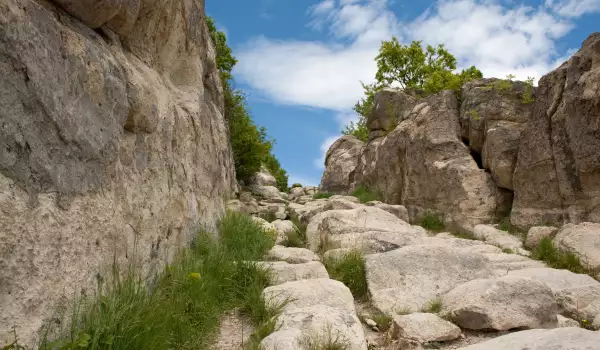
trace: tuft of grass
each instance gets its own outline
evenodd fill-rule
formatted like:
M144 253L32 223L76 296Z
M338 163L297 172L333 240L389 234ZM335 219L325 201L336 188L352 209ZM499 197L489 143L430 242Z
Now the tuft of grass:
M555 246L551 238L546 237L541 240L538 246L533 249L530 256L534 259L543 261L551 267L559 269L566 269L575 273L586 273L595 276L595 272L582 266L579 256L571 252L566 252L562 251Z
M325 192L318 192L313 195L313 199L325 199L329 198L334 195L333 193Z
M442 311L442 300L438 298L435 299L430 301L429 301L426 306L421 309L421 312L430 313L438 313Z
M265 212L258 214L259 217L270 223L276 220L277 220L276 213L274 212Z
M359 185L351 194L351 196L358 198L361 203L366 203L372 201L381 201L383 200L383 196L380 192L371 190L366 187L360 186Z
M458 231L456 232L452 232L451 234L456 237L458 238L472 240L478 240L472 232L466 231Z
M510 254L514 254L514 251L512 249L508 248L503 248L502 251L503 253Z
M77 299L69 315L62 315L65 322L46 326L43 339L39 345L39 349L72 349L76 348L99 349L201 349L209 346L218 330L221 314L238 306L257 324L272 316L261 297L262 289L268 284L269 274L255 265L241 262L259 259L272 247L272 237L246 214L229 212L220 222L220 240L215 240L210 232L200 232L191 247L182 250L170 265L166 266L162 273L152 279L144 277L141 272L132 267L122 272L115 266L108 281L99 280L96 296Z
M294 230L286 232L286 238L280 244L287 247L298 247L302 248L306 247L307 240L306 233L307 225L301 222L296 218L292 218L291 222L292 221L294 225Z
M341 257L331 257L324 260L324 264L331 278L339 281L345 284L350 290L355 298L363 300L367 299L367 287L365 265L364 254L360 251L357 250L346 253Z
M431 213L427 213L421 217L419 223L420 226L428 230L436 232L440 232L445 230L445 227L443 219L440 215L435 214Z
M334 330L331 325L327 325L324 329L322 333L318 334L316 332L311 334L306 335L300 340L300 344L303 349L312 350L349 350L351 345L348 339L338 330Z
M378 327L380 331L384 332L388 330L390 328L393 321L392 317L389 316L383 313L378 313L374 315L371 316L372 320L376 322Z
M412 313L412 311L410 307L403 307L401 308L395 309L394 312L399 315L407 315L411 313Z
M517 233L519 233L519 231L510 221L510 217L506 216L508 217L504 217L502 220L501 219L498 225L498 229L504 231L508 232L512 234Z

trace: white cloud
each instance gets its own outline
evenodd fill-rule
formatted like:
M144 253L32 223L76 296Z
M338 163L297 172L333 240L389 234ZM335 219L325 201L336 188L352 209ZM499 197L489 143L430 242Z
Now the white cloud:
M546 5L559 15L566 17L578 17L588 13L600 12L600 0L546 0Z
M336 135L334 136L330 136L325 139L320 145L321 155L320 157L314 160L314 166L317 168L322 170L325 169L325 156L329 148L340 136L341 135Z
M331 41L275 40L263 37L254 39L239 51L239 63L234 73L238 79L250 85L269 99L278 103L316 107L347 113L364 93L359 81L372 82L376 68L374 60L382 40L388 40L395 35L405 43L414 40L422 40L427 44L444 44L457 58L461 67L476 65L487 76L503 77L510 73L515 74L519 80L531 76L540 77L556 66L555 41L565 35L574 25L568 20L555 15L549 8L564 12L568 9L579 9L590 1L554 0L536 8L524 6L508 7L497 1L485 0L440 0L417 19L404 23L399 23L394 13L390 11L387 0L324 0L309 9L308 14L313 22L326 26ZM592 7L588 3L586 12Z

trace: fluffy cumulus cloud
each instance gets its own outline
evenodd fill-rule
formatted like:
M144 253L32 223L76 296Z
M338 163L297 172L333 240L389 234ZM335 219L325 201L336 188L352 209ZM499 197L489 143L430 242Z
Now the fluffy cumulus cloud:
M275 40L264 37L255 38L238 52L240 60L235 72L237 78L248 84L267 98L277 103L330 109L341 127L353 118L351 108L364 93L359 81L371 82L376 70L375 57L381 42L395 36L405 43L420 39L426 44L443 44L456 56L461 67L476 65L487 76L503 77L514 73L520 80L532 76L538 78L561 63L571 52L556 52L555 43L572 29L577 18L587 13L600 11L600 0L546 0L536 8L518 4L522 2L494 0L438 0L417 18L402 23L390 9L391 0L322 0L307 9L307 28L326 33L326 41ZM328 138L321 146L325 152L335 138ZM324 155L314 162L321 169Z

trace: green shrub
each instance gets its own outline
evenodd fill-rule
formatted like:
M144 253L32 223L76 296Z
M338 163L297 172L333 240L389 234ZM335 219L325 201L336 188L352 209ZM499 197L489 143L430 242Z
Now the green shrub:
M451 234L456 237L458 238L472 240L478 240L472 232L466 231L458 231L456 232L452 232Z
M444 231L445 229L443 218L439 215L431 213L426 213L420 218L419 222L419 226L431 231L438 232Z
M324 260L324 264L331 278L339 281L345 284L350 290L355 298L363 300L367 298L367 287L364 256L361 251L356 250L349 252L338 258L331 257Z
M333 193L325 192L318 192L313 195L313 199L325 199L329 198L334 195Z
M366 203L372 201L382 201L383 197L381 193L379 192L373 191L366 187L362 186L358 186L351 194L351 196L357 197L361 203Z
M264 164L276 180L278 189L284 192L288 191L288 175L271 151L275 141L268 138L266 129L258 126L254 123L250 114L245 95L243 92L232 87L232 71L237 62L226 40L226 35L217 29L212 19L208 16L207 20L210 34L216 49L216 60L223 86L224 102L224 114L229 128L230 142L232 150L237 180L248 181Z
M294 183L291 187L291 188L302 187L303 187L303 185L299 183Z
M271 318L276 311L267 309L261 294L269 279L269 273L253 264L240 263L244 261L260 259L272 245L272 238L248 216L238 213L227 213L220 225L220 241L215 240L210 233L200 232L191 248L183 249L170 265L155 279L144 279L134 267L123 272L115 268L107 281L100 280L96 297L85 297L76 301L70 313L68 322L54 323L45 327L45 336L39 345L39 349L72 349L76 348L99 349L200 349L207 348L218 330L221 314L235 307L240 307L256 324ZM68 323L72 326L60 328Z
M498 229L504 231L511 233L518 233L519 231L517 227L511 224L510 217L506 216L508 217L505 217L501 220L500 221L498 225Z

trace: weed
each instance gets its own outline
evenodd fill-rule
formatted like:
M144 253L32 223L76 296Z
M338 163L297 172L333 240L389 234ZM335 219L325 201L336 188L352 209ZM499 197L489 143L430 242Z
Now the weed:
M372 201L382 201L383 197L381 193L377 191L374 191L366 187L360 186L359 185L351 194L351 196L358 198L361 203L366 203Z
M473 109L472 108L469 112L470 117L475 120L477 121L481 120L481 116L479 112L477 110Z
M347 338L338 330L334 330L332 326L328 325L323 330L322 334L313 333L305 336L300 341L302 348L309 350L346 350L350 349L350 344Z
M325 199L329 198L334 195L333 193L325 192L318 192L313 195L313 199Z
M427 213L421 217L419 223L419 225L428 230L436 232L440 232L446 229L443 220L443 218L439 215L438 215L431 213Z
M401 308L395 309L394 312L399 315L407 315L411 313L412 313L412 311L410 307L403 307Z
M551 238L546 237L541 240L538 246L533 249L531 256L534 259L543 261L551 267L559 269L566 269L575 273L587 273L593 276L595 275L593 271L582 266L579 256L571 252L565 252L556 248Z
M306 234L307 225L300 222L295 218L291 218L294 225L294 229L285 233L286 237L280 244L287 247L300 247L302 248L306 246L307 239Z
M526 81L525 80L525 85L526 85L524 93L522 95L522 103L525 104L529 104L534 103L535 99L533 95L534 90L533 85L535 78L533 77L528 77Z
M340 257L333 257L325 259L324 264L331 278L339 281L345 284L350 290L355 298L360 299L367 299L367 286L365 268L365 262L363 254L361 251L356 250L347 253Z
M263 219L270 223L276 220L277 220L276 213L274 212L261 212L263 213L259 213L258 216Z
M459 231L455 232L451 232L452 235L458 238L472 240L478 240L472 232L466 231Z
M517 233L519 232L518 228L511 224L510 217L507 216L500 220L499 224L498 225L498 229L504 231L511 233Z
M210 232L200 232L191 248L183 249L174 260L156 279L154 283L142 276L141 272L132 267L122 272L115 266L109 279L105 282L99 282L96 297L76 300L68 320L59 324L68 326L46 327L46 335L39 345L39 349L72 349L76 348L99 349L199 349L208 347L218 329L221 315L228 310L239 306L255 322L261 322L270 315L259 295L268 282L268 273L253 264L245 264L240 262L260 259L272 245L272 237L248 216L240 213L228 213L220 223L220 240L215 240Z
M514 254L514 251L512 249L508 248L503 248L502 251L503 253L510 254Z
M438 313L442 311L442 300L438 298L428 302L426 306L421 309L421 312L430 313Z
M371 317L377 324L378 329L383 332L387 331L391 326L393 320L392 317L382 313L377 313Z

